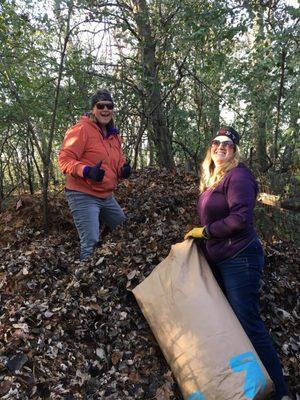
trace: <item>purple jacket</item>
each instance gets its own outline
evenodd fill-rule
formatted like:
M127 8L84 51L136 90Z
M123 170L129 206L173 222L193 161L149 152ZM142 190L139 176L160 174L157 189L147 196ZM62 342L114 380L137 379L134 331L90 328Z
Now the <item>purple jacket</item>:
M256 181L249 169L241 163L238 166L229 171L217 186L212 190L207 190L200 195L197 208L201 226L206 226L211 238L208 240L203 240L201 246L209 262L216 263L223 261L231 257L244 248L256 237L256 233L253 227L253 211L258 190Z

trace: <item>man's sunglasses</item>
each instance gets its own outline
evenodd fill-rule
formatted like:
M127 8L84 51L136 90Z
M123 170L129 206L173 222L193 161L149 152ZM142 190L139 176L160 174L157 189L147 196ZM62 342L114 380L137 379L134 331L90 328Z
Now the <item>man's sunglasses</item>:
M113 110L114 106L112 103L96 103L96 105L97 109L102 110L106 109L105 108L105 107L109 110Z
M211 145L211 147L216 148L217 148L221 145L225 147L226 148L235 148L235 144L231 141L224 141L216 140L212 140Z

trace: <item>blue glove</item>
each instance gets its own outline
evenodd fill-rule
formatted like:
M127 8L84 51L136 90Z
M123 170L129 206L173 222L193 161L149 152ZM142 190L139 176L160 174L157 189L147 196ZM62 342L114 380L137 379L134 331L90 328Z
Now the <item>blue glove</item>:
M83 170L83 175L84 177L98 182L102 182L103 179L105 174L105 170L101 168L102 161L100 161L94 166L95 167L85 166Z
M121 168L121 178L126 179L130 176L131 172L131 170L130 161L125 163L124 164Z

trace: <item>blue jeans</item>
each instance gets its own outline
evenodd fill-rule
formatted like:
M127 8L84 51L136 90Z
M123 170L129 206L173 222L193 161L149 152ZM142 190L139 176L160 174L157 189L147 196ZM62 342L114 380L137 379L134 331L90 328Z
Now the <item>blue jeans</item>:
M103 199L77 191L66 190L66 196L80 239L80 259L83 260L91 256L97 243L100 241L100 219L104 221L107 226L111 229L113 229L120 224L125 221L125 214L120 206L113 196Z
M264 255L262 247L258 239L256 239L243 250L231 258L219 263L212 267L215 276L236 315L275 385L277 399L288 394L288 388L283 376L282 370L278 356L274 348L270 337L264 326L259 314L259 295L260 283L264 262Z

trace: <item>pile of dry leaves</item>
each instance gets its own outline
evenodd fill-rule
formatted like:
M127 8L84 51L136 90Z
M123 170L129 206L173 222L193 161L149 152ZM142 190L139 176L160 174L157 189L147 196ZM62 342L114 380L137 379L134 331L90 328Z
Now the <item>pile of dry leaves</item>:
M86 262L78 262L78 241L63 194L54 197L50 202L51 233L46 239L42 233L42 215L40 199L36 197L26 197L0 215L0 237L2 241L0 259L0 399L104 399L109 400L136 399L177 400L182 399L179 390L154 338L137 305L130 290L147 276L168 253L171 245L182 240L184 232L197 223L196 209L197 185L196 179L189 174L150 170L134 174L128 184L123 184L119 187L117 196L128 217L126 226L106 235L92 259ZM299 342L299 272L297 268L297 252L290 243L275 242L266 246L267 261L262 296L262 313L278 349L287 379L293 392L300 393Z

